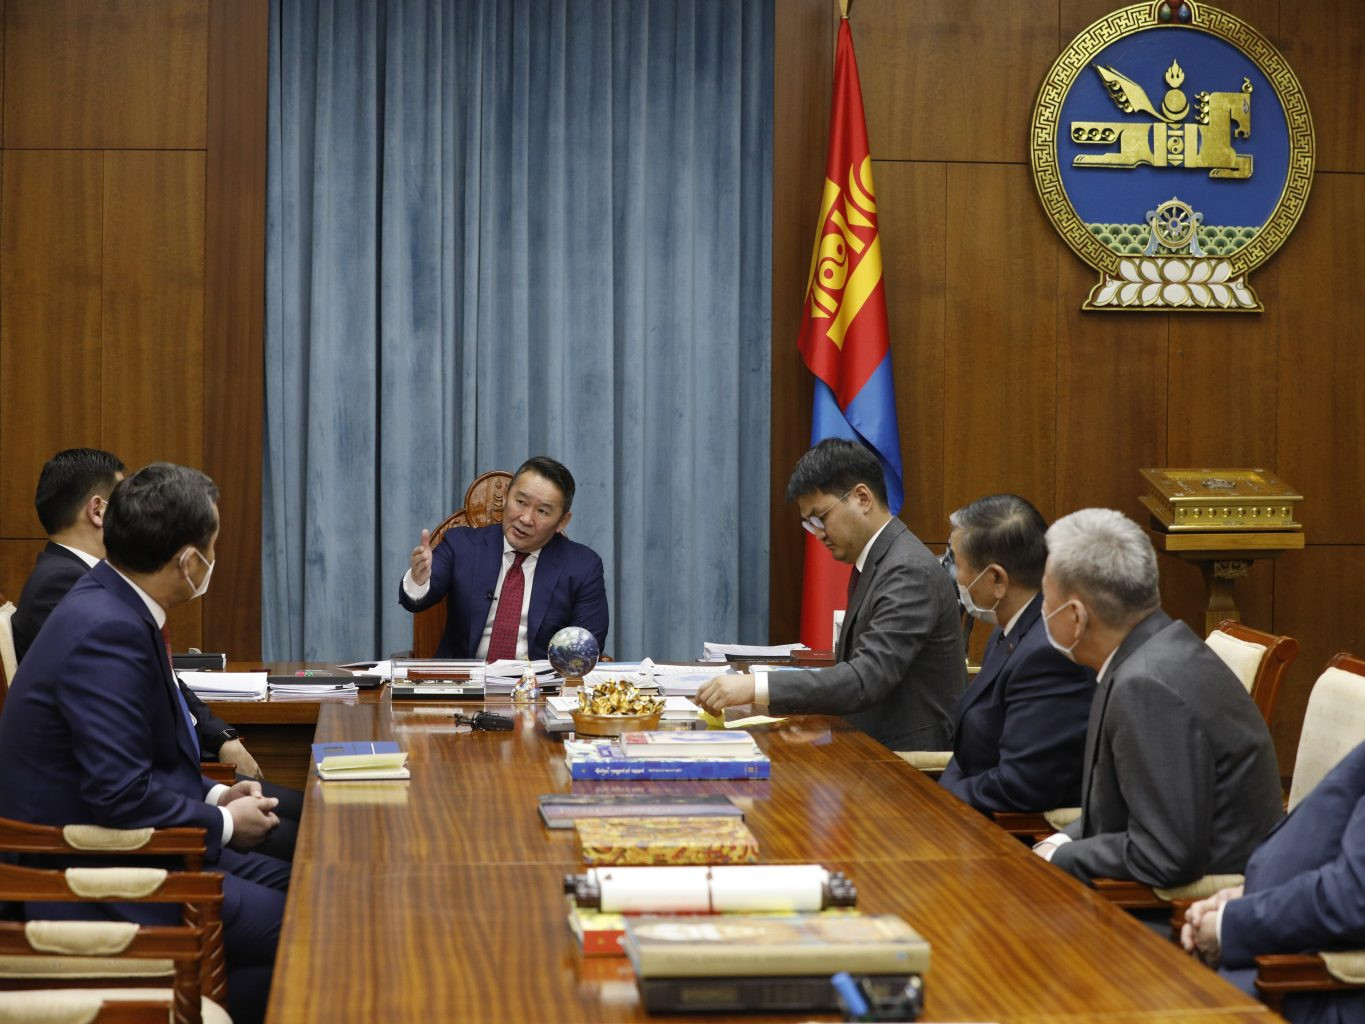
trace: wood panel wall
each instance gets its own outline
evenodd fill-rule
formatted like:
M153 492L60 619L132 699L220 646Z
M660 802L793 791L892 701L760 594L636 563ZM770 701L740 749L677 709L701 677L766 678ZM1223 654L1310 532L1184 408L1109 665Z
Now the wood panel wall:
M16 598L43 537L32 503L39 469L55 451L78 445L113 450L132 470L156 459L203 467L221 487L219 561L209 595L172 612L176 647L198 646L245 658L259 658L264 221L268 10L266 0L0 0L0 440L0 592Z
M1027 152L1028 121L1039 85L1055 57L1081 29L1122 3L1074 0L1045 4L1003 4L995 0L853 0L851 18L874 160L907 491L902 518L922 539L941 550L950 511L986 493L1012 489L1031 499L1049 519L1085 506L1113 506L1146 523L1139 467L1155 465L1262 465L1275 469L1306 496L1301 511L1308 549L1259 565L1237 586L1244 622L1298 637L1304 649L1283 690L1274 730L1283 769L1291 767L1308 690L1331 653L1365 650L1365 366L1362 237L1365 233L1365 138L1356 124L1365 60L1365 8L1332 0L1223 0L1217 5L1252 23L1284 53L1308 92L1317 138L1317 173L1307 211L1287 245L1251 278L1268 310L1259 316L1081 313L1079 306L1096 278L1052 230L1034 193ZM774 123L771 633L774 641L794 638L798 622L802 534L783 498L786 475L808 443L812 386L794 345L823 175L837 0L786 0L777 6ZM1203 586L1194 567L1162 557L1166 608L1199 628Z

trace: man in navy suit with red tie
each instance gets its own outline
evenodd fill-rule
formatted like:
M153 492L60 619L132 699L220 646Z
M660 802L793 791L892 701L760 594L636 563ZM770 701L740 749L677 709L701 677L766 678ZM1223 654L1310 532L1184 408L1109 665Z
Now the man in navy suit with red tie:
M156 462L115 486L103 516L106 557L79 579L51 613L15 675L0 722L0 815L41 824L91 823L114 828L194 826L205 830L207 863L224 874L223 920L231 1015L238 1024L263 1018L290 870L288 863L253 851L278 823L275 799L262 796L259 781L245 780L229 788L202 777L199 766L201 751L191 714L173 675L164 628L168 611L206 593L213 571L218 530L217 488L205 474L186 467ZM165 924L179 919L177 908L137 904L106 904L97 909L120 919Z
M563 532L569 522L576 483L567 468L553 459L538 455L519 466L510 486L501 524L480 528L451 528L433 550L425 529L400 586L399 599L402 606L415 613L447 599L447 622L436 656L445 658L512 659L544 659L549 639L564 626L581 626L593 634L602 650L610 623L601 559L591 548L568 539Z

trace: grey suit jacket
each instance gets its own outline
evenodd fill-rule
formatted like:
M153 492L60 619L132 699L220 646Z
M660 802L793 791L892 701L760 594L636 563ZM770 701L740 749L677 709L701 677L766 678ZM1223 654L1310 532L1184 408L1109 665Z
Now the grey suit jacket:
M966 683L965 659L957 597L949 576L931 553L900 520L892 519L873 543L846 613L836 653L838 664L824 670L775 672L769 676L769 708L775 713L841 714L852 724L892 749L949 749L952 710Z
M1076 840L1058 847L1051 862L1085 881L1098 877L1118 877L1166 888L1187 883L1209 873L1241 873L1253 849L1283 816L1278 768L1271 737L1256 706L1232 671L1184 624L1158 610L1137 625L1119 646L1099 683L1089 718L1082 786L1082 817L1066 830Z

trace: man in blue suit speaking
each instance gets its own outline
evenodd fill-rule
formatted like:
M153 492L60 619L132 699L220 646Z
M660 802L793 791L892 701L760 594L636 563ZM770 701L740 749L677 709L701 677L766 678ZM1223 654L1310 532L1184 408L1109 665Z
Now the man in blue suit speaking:
M399 599L402 606L415 613L447 599L446 628L436 654L442 658L515 659L544 659L549 639L564 626L580 626L593 633L601 650L606 642L609 618L601 559L590 547L569 540L563 533L570 521L575 482L567 468L551 458L537 455L518 467L509 489L502 523L480 528L451 528L433 550L429 531L424 530L400 586Z

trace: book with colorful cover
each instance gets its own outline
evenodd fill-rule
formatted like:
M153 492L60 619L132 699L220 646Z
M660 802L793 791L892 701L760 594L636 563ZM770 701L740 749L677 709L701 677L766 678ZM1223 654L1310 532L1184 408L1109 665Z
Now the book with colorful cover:
M581 861L586 865L696 865L758 863L757 839L744 822L730 818L668 817L634 818L579 819L575 824Z
M538 799L540 816L549 829L571 829L578 818L679 816L688 817L730 817L742 819L745 812L728 797L718 794L701 794L693 796L638 794L615 795L601 794L574 794L559 793L541 795Z
M930 945L901 919L893 915L829 915L814 913L776 915L655 915L625 918L625 950L640 978L742 977L828 975L842 970L858 974L893 975L923 974L929 969Z
M623 956L624 927L625 915L578 907L573 898L568 897L568 924L579 942L583 956Z
M626 758L619 744L609 740L564 740L565 761L574 780L617 779L666 780L709 780L766 779L770 777L771 763L768 757L760 753L750 757L679 758Z
M337 741L312 744L312 754L316 772L323 781L410 779L410 772L406 765L407 753L400 750L396 741Z
M631 731L621 735L622 752L630 758L679 758L744 757L760 756L762 752L751 735L743 730L663 731Z

